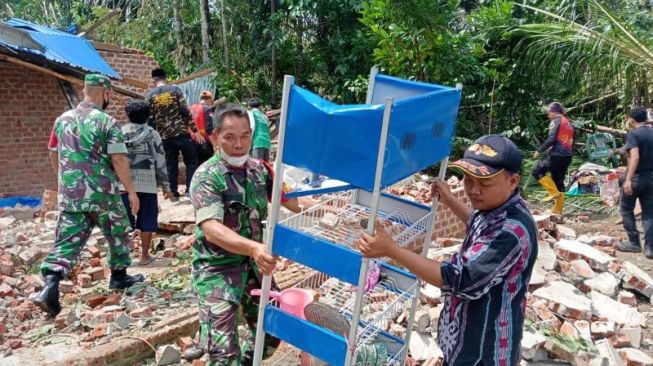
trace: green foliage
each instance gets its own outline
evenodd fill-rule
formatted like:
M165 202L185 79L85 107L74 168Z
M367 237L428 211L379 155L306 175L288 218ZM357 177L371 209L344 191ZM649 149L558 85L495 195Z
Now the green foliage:
M143 50L156 59L173 78L183 76L207 66L215 70L219 94L231 101L240 101L256 96L272 107L279 107L283 74L295 75L297 83L339 103L361 103L365 98L369 68L375 64L384 72L406 78L449 85L462 83L464 87L454 146L454 157L478 135L501 132L525 147L536 147L545 136L548 123L542 108L555 99L568 106L582 105L572 110L571 119L612 125L632 103L650 104L653 41L649 31L653 26L653 15L649 4L633 0L526 0L518 2L493 0L276 0L274 14L271 1L237 0L209 1L209 19L210 65L203 65L199 0L0 0L0 17L16 16L61 29L73 23L81 27L91 25L112 10L120 8L121 14L97 29L92 35L94 39ZM182 27L178 42L174 26L173 4L178 4Z

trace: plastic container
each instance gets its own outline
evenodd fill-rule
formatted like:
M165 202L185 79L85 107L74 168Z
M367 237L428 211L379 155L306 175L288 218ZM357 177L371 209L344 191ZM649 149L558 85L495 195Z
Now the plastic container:
M314 293L311 291L298 288L290 288L280 292L274 291L270 291L270 297L278 301L280 309L288 313L305 320L304 311L305 306L314 301ZM258 289L254 289L249 293L253 296L260 296L262 290Z
M612 207L616 205L619 200L620 190L618 180L618 175L615 171L605 176L604 182L601 186L600 195L601 199L607 206Z

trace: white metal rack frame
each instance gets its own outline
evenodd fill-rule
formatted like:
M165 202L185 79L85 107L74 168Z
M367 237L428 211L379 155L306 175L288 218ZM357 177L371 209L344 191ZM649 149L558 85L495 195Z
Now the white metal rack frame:
M380 75L372 68L366 104L382 105L382 120L378 132L379 140L375 160L365 157L363 171L375 173L372 183L366 174L355 176L338 170L340 166L326 166L314 159L316 150L295 150L284 160L286 134L292 90L300 107L302 100L291 76L285 76L282 100L278 153L275 163L275 176L266 239L267 252L283 256L318 270L295 286L315 289L321 302L332 306L349 319L349 333L337 335L327 329L289 314L269 303L270 277L264 275L253 365L261 365L264 338L266 331L335 365L356 365L357 350L366 345L383 343L388 352L387 364L401 365L406 357L418 296L419 282L415 276L388 265L362 257L352 244L364 232L374 234L374 221L379 218L396 242L404 246L423 241L424 255L432 234L437 200L430 209L409 204L397 198L387 198L381 192L387 148L395 153L388 156L390 181L419 170L414 162L430 164L446 155L443 150L431 155L434 140L444 144L443 132L448 140L452 133L462 86L457 86L457 91L451 88L401 81ZM333 195L305 211L280 220L281 181L286 160L291 164L294 160L301 166L308 159L321 175L328 172L348 177L370 191L358 189ZM405 338L392 336L389 332L394 319L406 309L410 309ZM364 291L371 266L381 265L381 281L368 292ZM420 148L408 153L415 142L415 132L430 127L431 135L417 143ZM300 352L293 348L279 359L276 365L291 365L293 356ZM290 140L296 143L307 134L306 125L295 124L297 131ZM387 145L391 118L394 110L399 124L395 124L391 145ZM446 156L441 162L440 178L444 177L447 161ZM305 109L293 114L294 118L316 106L304 104ZM326 130L319 130L335 139L341 137ZM324 126L325 121L333 122L326 118L314 120ZM375 112L365 115L375 119L380 117ZM437 104L434 98L442 98L444 105ZM423 113L416 118L412 113L418 110ZM395 104L394 96L401 99L401 103ZM357 136L367 132L357 129ZM437 106L428 110L422 106ZM306 120L299 117L294 123Z
M279 223L298 231L356 250L353 241L360 238L367 226L370 215L370 208L354 203L355 191L351 190L323 196L323 201L307 210L290 216ZM411 218L405 210L398 208L390 212L377 211L377 216L384 225L386 230L400 246L406 247L413 243L421 243L427 233L432 214L429 210L415 222L411 222ZM338 221L338 225L331 228L320 223L322 219L326 214L335 215Z

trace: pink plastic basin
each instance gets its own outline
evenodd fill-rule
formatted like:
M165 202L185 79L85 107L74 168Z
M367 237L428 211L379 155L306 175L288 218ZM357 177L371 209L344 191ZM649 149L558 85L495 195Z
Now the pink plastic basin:
M313 301L313 293L310 291L298 288L290 288L280 292L274 291L270 291L270 297L278 301L280 309L305 320L304 312L304 308ZM260 296L262 290L258 289L254 289L249 293L253 296Z

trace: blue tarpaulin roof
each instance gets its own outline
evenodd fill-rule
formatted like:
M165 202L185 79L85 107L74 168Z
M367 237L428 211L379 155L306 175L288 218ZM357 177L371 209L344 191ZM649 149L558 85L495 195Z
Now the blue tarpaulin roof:
M5 24L17 29L27 32L34 41L43 47L39 49L26 48L19 45L13 44L4 39L0 38L0 43L9 47L20 51L42 56L49 60L82 69L89 72L100 73L115 79L122 79L122 77L106 62L92 45L85 38L39 25L19 19L13 18L6 21Z

